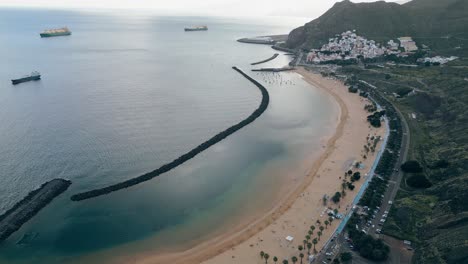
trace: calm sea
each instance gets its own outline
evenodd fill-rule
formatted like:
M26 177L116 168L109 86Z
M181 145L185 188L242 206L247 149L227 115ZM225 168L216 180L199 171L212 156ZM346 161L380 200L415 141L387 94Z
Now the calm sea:
M249 115L258 105L261 98L258 89L230 68L235 65L250 72L250 63L272 56L274 51L267 46L242 44L235 41L240 37L286 33L305 21L279 18L243 19L188 17L169 17L132 11L96 12L2 9L0 16L0 213L4 211L42 183L53 178L66 178L74 182L69 190L56 199L0 246L0 263L65 263L68 259L92 254L125 245L135 245L129 255L148 249L148 245L138 246L141 241L151 241L150 250L176 248L217 232L229 222L239 221L254 213L261 213L271 209L280 192L303 177L302 161L322 147L320 140L329 133L337 116L336 106L323 92L307 85L294 73L270 74L249 74L265 84L271 95L270 107L258 120L174 170L146 183L102 197L81 202L70 202L69 197L74 193L105 186L148 172L175 158ZM73 36L41 39L38 34L43 29L67 26L73 31ZM44 78L40 81L13 86L9 80L39 70ZM201 24L210 26L207 32L183 32L184 27ZM262 66L283 66L291 59L282 53L279 58Z

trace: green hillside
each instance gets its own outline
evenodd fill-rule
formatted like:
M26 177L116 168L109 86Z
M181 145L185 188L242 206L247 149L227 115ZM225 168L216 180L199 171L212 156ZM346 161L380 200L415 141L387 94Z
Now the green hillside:
M408 159L418 161L423 171L405 174L387 221L383 229L383 233L402 239L412 240L416 249L413 263L435 264L444 263L453 264L468 263L468 91L468 60L462 59L441 67L436 66L411 68L406 67L364 68L357 65L344 66L340 70L340 74L351 75L374 85L383 93L389 95L409 88L415 92L407 93L401 98L388 97L400 110L408 122L411 133L411 142Z
M344 1L336 4L322 16L291 32L286 45L290 48L317 48L327 42L329 38L344 31L356 29L358 34L374 40L381 41L407 35L413 37L419 45L426 44L431 50L431 54L449 55L459 56L459 59L442 66L420 66L412 68L385 65L385 61L380 61L381 65L350 65L340 68L339 74L356 77L374 85L396 105L407 119L411 134L411 141L408 160L416 160L423 170L416 173L406 173L383 230L384 233L398 238L411 240L416 249L412 263L438 264L442 263L455 264L468 262L468 9L468 0L414 0L403 5L381 2L355 4L349 1ZM401 94L402 98L393 98L392 93Z
M369 3L354 3L348 0L344 0L335 4L332 8L318 18L292 31L286 44L290 48L303 48L307 49L318 48L327 42L329 38L348 30L356 29L358 34L377 41L384 41L403 36L411 36L424 42L439 46L439 42L450 42L449 47L443 47L449 49L466 44L468 37L468 0L415 0L403 5L381 1Z

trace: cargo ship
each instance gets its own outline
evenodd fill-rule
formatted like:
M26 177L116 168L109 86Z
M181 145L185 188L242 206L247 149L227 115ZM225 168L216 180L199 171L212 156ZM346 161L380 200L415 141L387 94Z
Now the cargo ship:
M22 78L17 79L13 79L11 80L13 85L14 85L25 82L40 80L41 78L41 76L39 72L35 71L30 74L30 75L22 77Z
M208 27L206 26L197 26L193 27L185 28L185 31L207 31L208 29Z
M39 34L43 38L48 37L65 36L71 35L71 31L66 27L63 28L53 29L46 30Z

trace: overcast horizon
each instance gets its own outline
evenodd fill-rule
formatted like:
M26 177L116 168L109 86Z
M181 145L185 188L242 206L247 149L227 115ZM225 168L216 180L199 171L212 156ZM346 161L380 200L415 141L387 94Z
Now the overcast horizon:
M202 2L198 2L191 0L174 0L170 1L150 0L82 0L78 1L72 0L0 0L0 7L40 8L65 9L135 9L151 11L173 15L177 14L186 15L206 15L229 16L280 16L303 17L314 18L319 16L329 9L332 5L341 0L293 0L286 2L281 2L272 4L270 0L206 0ZM373 2L376 0L351 0L354 2ZM388 2L401 2L401 0L385 0Z

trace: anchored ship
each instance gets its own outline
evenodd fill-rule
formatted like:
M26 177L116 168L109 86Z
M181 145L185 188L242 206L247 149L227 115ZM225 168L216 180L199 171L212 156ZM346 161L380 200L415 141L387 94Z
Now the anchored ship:
M22 78L17 79L13 79L11 80L13 85L14 85L25 82L40 80L41 78L41 76L39 72L35 71L30 74L30 75L22 77Z
M47 37L66 36L71 35L71 31L66 27L63 28L53 29L46 30L41 33L40 34L40 35L42 38Z
M194 26L196 27L185 28L185 31L207 31L208 29L208 27L206 26Z

